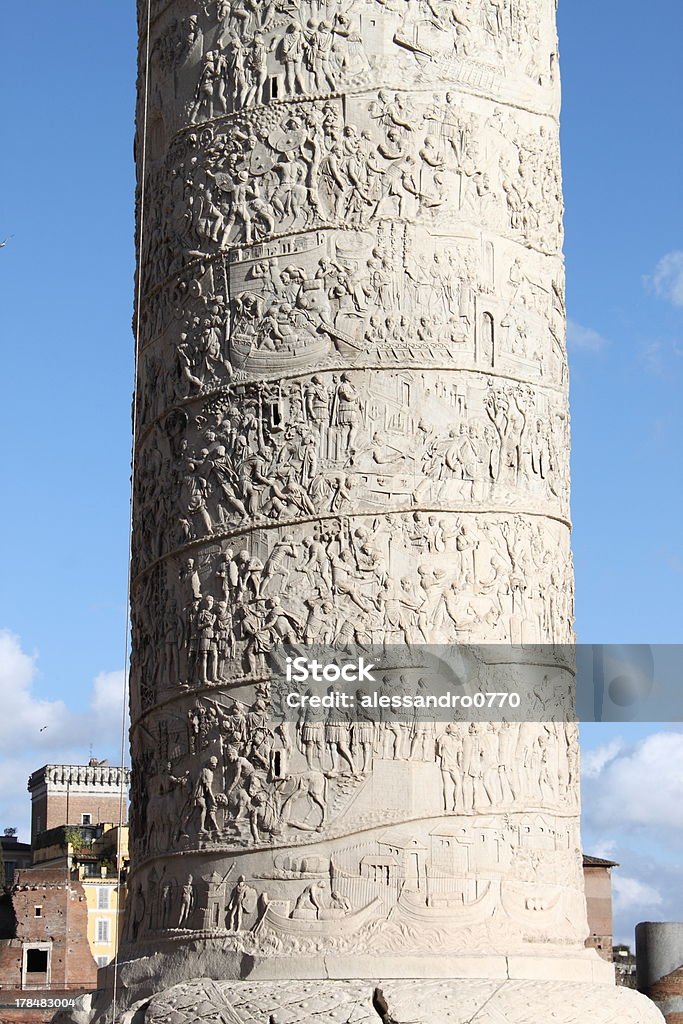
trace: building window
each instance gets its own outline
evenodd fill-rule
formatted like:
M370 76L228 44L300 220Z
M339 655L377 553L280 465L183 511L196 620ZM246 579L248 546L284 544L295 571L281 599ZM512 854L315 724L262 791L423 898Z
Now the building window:
M96 925L96 943L109 943L110 939L110 932L109 921L104 919L98 919Z
M34 914L35 918L41 918L42 916L42 906L35 906L34 909Z
M26 951L26 971L31 974L36 973L46 974L48 970L48 950L35 948L28 948Z
M87 813L83 813L81 816L81 824L87 826L92 825L92 818L91 814Z
M98 887L97 892L97 910L106 910L110 909L110 891L109 887Z
M106 956L100 956L96 957L98 968L102 968L107 966L110 962L110 958Z

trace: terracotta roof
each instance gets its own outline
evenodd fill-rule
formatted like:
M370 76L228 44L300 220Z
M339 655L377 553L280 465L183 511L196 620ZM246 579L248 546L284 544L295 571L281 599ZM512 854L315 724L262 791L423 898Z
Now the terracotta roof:
M619 866L618 862L616 862L584 854L583 855L583 867L599 867L610 868Z

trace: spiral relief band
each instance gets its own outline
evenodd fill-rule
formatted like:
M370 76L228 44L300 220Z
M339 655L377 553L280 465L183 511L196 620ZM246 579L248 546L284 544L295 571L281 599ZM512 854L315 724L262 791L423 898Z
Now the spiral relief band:
M573 577L569 520L569 425L555 0L154 0L139 4L142 37L151 36L143 90L147 146L139 163L139 272L132 577L131 728L133 763L131 875L119 977L131 1022L346 1020L536 1021L655 1022L657 1016L614 993L609 967L584 948L587 928L580 845L577 726L550 713L558 698L571 707L572 694L540 672L535 694L548 720L423 722L406 712L374 721L340 714L274 719L272 654L283 645L358 650L396 644L409 660L380 680L387 692L414 692L425 683L419 650L430 645L496 644L493 672L513 676L530 646L573 644Z

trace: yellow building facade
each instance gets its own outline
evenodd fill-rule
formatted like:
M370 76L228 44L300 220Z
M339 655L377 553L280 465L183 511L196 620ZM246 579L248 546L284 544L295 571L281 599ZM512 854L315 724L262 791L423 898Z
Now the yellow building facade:
M84 877L81 881L85 893L88 913L87 924L87 936L89 945L98 967L106 966L114 959L120 938L125 902L126 888L125 883L119 884L117 877L88 878Z
M80 863L78 867L79 878L85 891L88 913L88 942L98 967L106 966L112 961L116 953L121 934L127 889L125 880L128 861L128 825L118 826L104 824L101 836L93 842L91 850L93 861Z

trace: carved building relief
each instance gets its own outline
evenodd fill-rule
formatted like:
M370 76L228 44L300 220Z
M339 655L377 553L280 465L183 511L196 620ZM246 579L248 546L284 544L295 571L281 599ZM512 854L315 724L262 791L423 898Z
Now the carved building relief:
M214 940L225 953L227 977L240 977L245 955L261 966L301 956L310 974L319 955L408 956L438 947L445 953L581 948L585 927L579 847L577 740L573 724L551 721L550 707L563 696L540 673L535 723L424 723L407 714L377 721L334 714L288 722L272 718L269 655L281 644L561 644L573 641L572 565L569 532L569 441L554 2L548 0L211 0L201 3L152 4L144 237L141 253L132 591L133 872L124 956ZM385 678L387 693L421 686L419 678Z

